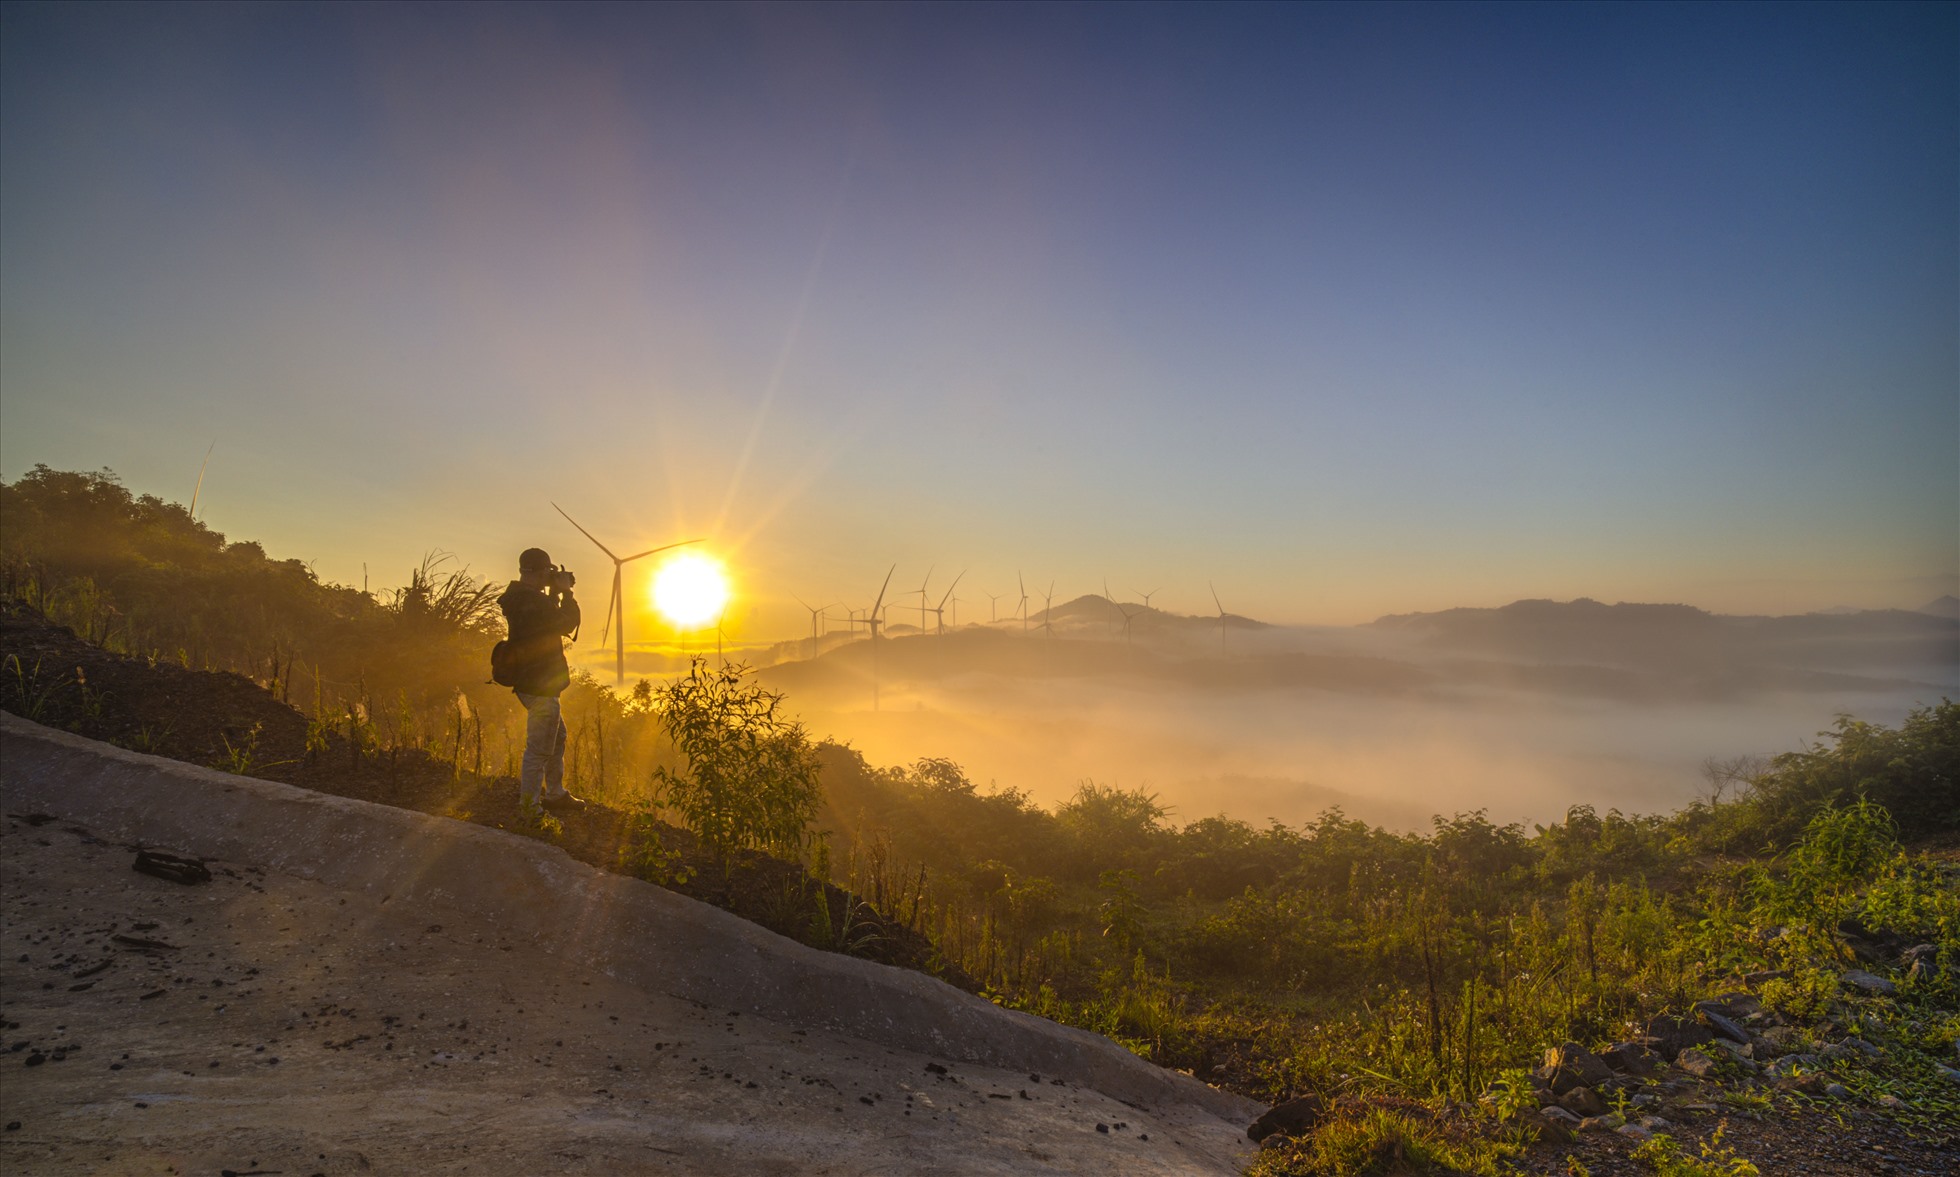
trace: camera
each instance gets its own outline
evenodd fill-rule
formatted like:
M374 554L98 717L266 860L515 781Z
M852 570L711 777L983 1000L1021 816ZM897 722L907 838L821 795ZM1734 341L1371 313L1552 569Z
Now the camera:
M572 590L576 580L574 573L564 567L553 565L547 573L547 586L550 591L558 593L564 593Z

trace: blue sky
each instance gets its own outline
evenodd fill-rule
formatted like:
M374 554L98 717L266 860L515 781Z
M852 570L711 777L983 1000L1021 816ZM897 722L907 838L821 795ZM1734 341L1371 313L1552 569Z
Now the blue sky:
M1022 571L1059 592L1163 588L1158 605L1201 612L1213 580L1235 612L1327 623L1530 596L1684 601L1727 612L1924 603L1960 577L1960 97L1951 6L208 6L6 5L0 23L0 477L33 465L116 469L134 489L184 499L214 438L201 512L213 526L344 581L395 584L432 547L494 574L532 542L578 564L585 552L546 499L629 548L707 533L737 571L751 637L798 632L793 594L856 601L897 561L900 581L966 566L975 609Z

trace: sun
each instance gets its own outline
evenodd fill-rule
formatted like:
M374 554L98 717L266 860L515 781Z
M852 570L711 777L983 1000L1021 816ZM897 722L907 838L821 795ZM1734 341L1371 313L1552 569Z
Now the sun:
M653 597L656 607L670 621L682 629L703 625L718 617L729 598L729 588L724 570L718 561L701 553L689 552L672 556L661 567L653 580Z

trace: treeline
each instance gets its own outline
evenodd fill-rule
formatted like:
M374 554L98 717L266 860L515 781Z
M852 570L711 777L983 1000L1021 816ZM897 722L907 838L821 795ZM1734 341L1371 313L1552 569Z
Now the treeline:
M487 682L487 652L505 629L496 601L503 584L481 580L439 553L430 554L402 585L375 592L321 581L301 560L272 560L255 541L232 541L193 518L183 505L129 492L113 472L62 472L41 465L0 490L0 581L8 593L95 644L119 653L243 675L316 720L380 748L417 748L474 771L514 774L523 743L522 717L509 691ZM582 675L564 698L572 736L567 765L572 785L617 800L673 754L646 715L648 694L619 697Z

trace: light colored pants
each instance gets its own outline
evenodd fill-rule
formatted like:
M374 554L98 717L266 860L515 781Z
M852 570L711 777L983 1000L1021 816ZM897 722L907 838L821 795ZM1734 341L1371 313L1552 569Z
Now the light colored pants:
M516 697L527 713L526 740L520 775L520 801L537 803L541 793L553 797L564 795L563 765L568 732L562 718L560 700L555 696L537 696L516 692Z

